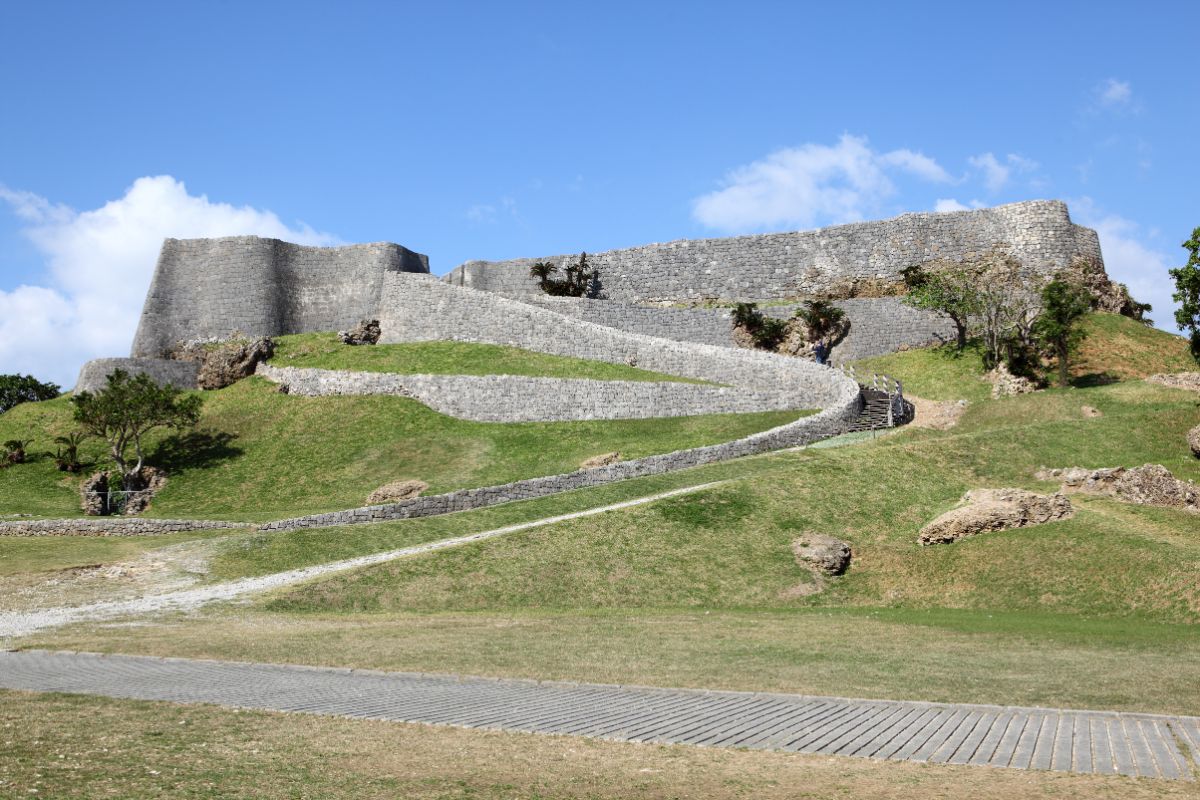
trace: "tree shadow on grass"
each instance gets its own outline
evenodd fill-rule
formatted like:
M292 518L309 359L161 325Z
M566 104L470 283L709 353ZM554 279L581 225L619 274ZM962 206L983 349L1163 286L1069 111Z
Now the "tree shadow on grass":
M1089 388L1108 385L1119 382L1119 378L1111 373L1105 372L1089 373L1084 375L1073 377L1070 381L1071 386L1078 388Z
M147 460L171 474L176 474L191 469L201 469L238 456L244 453L242 449L231 444L238 437L226 432L193 431L188 433L172 435L160 441Z

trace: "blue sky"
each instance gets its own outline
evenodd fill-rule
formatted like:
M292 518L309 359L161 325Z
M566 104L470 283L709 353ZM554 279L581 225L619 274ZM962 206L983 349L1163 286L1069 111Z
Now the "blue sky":
M1180 243L1200 221L1195 133L1200 127L1200 66L1193 53L1200 3L1008 3L594 3L65 3L12 1L0 8L0 372L31 372L69 385L83 359L126 354L161 237L255 233L317 243L391 240L428 254L438 274L465 260L607 249L679 238L804 228L905 213L1050 197L1067 200L1076 221L1099 228L1110 272L1155 306L1159 325L1170 324L1168 268L1182 262Z

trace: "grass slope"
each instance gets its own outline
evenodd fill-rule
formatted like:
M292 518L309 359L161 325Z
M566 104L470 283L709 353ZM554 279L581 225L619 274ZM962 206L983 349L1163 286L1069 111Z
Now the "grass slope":
M448 341L351 346L341 343L334 333L312 333L284 336L276 339L276 351L270 363L276 366L283 366L407 374L511 375L600 380L643 381L662 381L707 383L699 380L669 375L618 364L538 353L509 346Z
M1185 339L1115 314L1093 313L1085 318L1083 329L1086 334L1070 366L1074 385L1080 387L1138 379L1157 373L1169 373L1197 369ZM964 399L974 402L990 399L991 386L980 378L984 372L980 347L973 343L960 354L951 346L910 351L860 360L854 364L861 371L871 371L891 375L902 382L906 392L922 398L940 401Z
M415 401L396 397L300 397L281 394L269 383L255 377L205 395L204 413L195 433L178 440L154 437L151 462L166 467L172 477L146 516L262 520L363 505L369 492L388 481L413 478L427 481L431 493L571 471L589 456L618 450L625 459L727 441L794 420L802 414L787 412L632 420L503 424L468 422L441 415ZM29 513L45 516L79 516L78 477L57 472L50 458L43 456L31 463L0 470L0 514ZM42 403L23 404L0 416L0 441L16 436L33 436L37 452L48 448L53 436L72 429L71 408L66 397ZM102 445L93 439L82 448L85 456L102 464Z

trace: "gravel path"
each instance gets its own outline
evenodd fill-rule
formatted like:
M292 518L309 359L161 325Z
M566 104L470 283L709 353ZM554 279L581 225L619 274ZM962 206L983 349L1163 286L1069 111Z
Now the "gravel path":
M167 612L190 611L210 603L229 600L294 584L335 572L378 564L401 558L484 540L515 532L632 507L675 496L698 492L717 486L723 482L711 482L572 513L554 516L486 531L394 550L266 575L188 589L149 595L133 599L98 602L79 606L49 608L22 612L0 612L0 643L46 629L82 621L100 621L120 617Z
M610 740L758 749L893 760L1145 777L1191 781L1195 776L1186 751L1200 755L1200 718L1108 712L874 700L495 679L211 661L29 651L0 653L0 688L69 692L123 698L193 703L537 733L578 735Z

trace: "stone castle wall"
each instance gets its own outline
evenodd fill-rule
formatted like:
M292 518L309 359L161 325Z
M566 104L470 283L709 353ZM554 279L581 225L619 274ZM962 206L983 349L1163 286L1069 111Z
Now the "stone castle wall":
M389 242L338 247L308 247L253 235L210 239L165 239L132 348L133 357L161 357L180 340L226 336L237 330L252 337L343 329L377 313L384 274L391 272L428 272L428 257Z
M460 419L483 422L543 422L606 419L641 419L727 413L750 413L803 408L797 393L759 390L749 387L724 387L669 381L614 381L533 377L514 375L455 375L399 374L284 367L259 364L256 374L286 387L289 394L303 396L388 395L412 398L440 413Z
M568 316L628 332L678 341L733 347L732 324L732 309L728 307L705 308L701 307L679 308L642 306L616 301L550 297L520 297L522 302ZM955 334L953 326L945 316L906 306L899 297L845 299L834 303L845 312L851 324L849 334L831 351L831 359L837 362L849 361L952 340ZM801 303L762 306L764 315L785 319L792 317Z
M94 392L105 387L109 374L119 369L133 375L146 374L159 385L171 384L181 389L197 389L199 363L164 359L140 358L106 358L92 360L85 363L81 370L73 391L77 393L84 391Z
M1078 256L1102 260L1096 232L1072 223L1066 205L1059 201L1031 201L972 211L906 214L889 220L858 223L808 231L697 240L683 240L591 254L588 261L599 270L602 296L631 303L710 300L745 301L814 297L851 298L899 283L904 268L940 259L961 260L1003 243L1027 268L1047 273L1058 271ZM534 261L567 262L575 255L495 261L470 261L453 270L444 280L455 285L519 297L540 295L540 291L527 272Z

